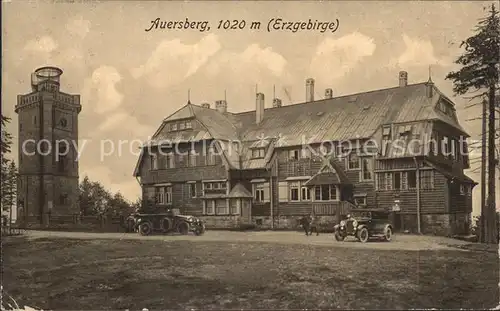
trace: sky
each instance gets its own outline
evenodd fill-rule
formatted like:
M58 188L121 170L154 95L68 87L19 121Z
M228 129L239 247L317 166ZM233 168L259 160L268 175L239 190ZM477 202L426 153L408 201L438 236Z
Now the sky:
M93 180L99 181L111 191L120 191L127 199L134 200L140 195L140 188L132 173L138 157L138 144L154 134L163 119L187 103L189 90L191 103L214 102L226 96L229 112L255 110L255 89L266 94L266 107L270 107L273 91L286 104L305 101L305 79L312 77L316 82L316 97L322 97L326 88L332 88L335 96L397 86L399 70L407 71L409 84L427 81L430 72L435 85L455 102L460 121L473 138L478 140L481 128L480 121L465 121L480 115L481 107L464 108L470 104L466 99L453 96L451 81L445 79L446 73L459 68L453 62L461 53L460 43L472 34L478 19L487 14L483 7L499 2L462 1L450 2L439 1L427 2L393 1L257 2L117 1L89 2L80 4L18 1L2 2L2 113L12 118L9 130L17 137L17 116L14 111L17 95L30 93L30 75L38 67L49 65L62 68L61 91L81 95L82 110L79 116L79 141L82 152L80 160L80 179L86 175ZM267 24L273 18L293 22L305 21L338 22L337 31L266 31ZM162 21L208 21L211 30L183 29L157 29L146 31L158 17ZM220 20L246 21L246 29L217 29ZM474 189L474 212L478 212L480 185ZM261 29L249 29L254 21L261 21ZM467 173L477 181L481 180L477 171ZM17 147L13 147L12 157L17 158ZM112 142L115 147L113 154L109 150Z

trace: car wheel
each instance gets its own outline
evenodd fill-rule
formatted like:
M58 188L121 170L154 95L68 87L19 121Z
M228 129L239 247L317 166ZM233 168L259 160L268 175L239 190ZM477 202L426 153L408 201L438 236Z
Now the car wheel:
M146 222L139 225L139 233L144 236L150 235L152 232L152 227L150 223Z
M204 234L204 231L202 227L201 226L197 228L194 233L195 233L196 236L199 236Z
M358 239L363 243L367 242L369 237L369 233L367 229L368 228L362 228L358 233Z
M187 235L189 232L189 225L185 222L181 222L178 226L178 232L183 235Z
M335 232L335 240L340 242L343 241L344 241L345 237L344 235L343 235L339 232Z
M392 238L392 229L389 227L388 227L385 229L384 236L385 241L390 242Z

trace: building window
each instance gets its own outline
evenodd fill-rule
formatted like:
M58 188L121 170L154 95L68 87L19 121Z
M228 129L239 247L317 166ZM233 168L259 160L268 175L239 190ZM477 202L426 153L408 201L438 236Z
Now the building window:
M298 160L300 156L300 150L289 150L288 155L288 159L292 161L294 160Z
M416 188L417 180L416 175L416 171L408 171L407 174L407 179L408 189L414 189Z
M391 132L391 126L389 125L384 125L382 131L382 135L384 140L390 140Z
M265 149L263 148L254 148L256 149L252 149L252 158L264 158L265 156Z
M203 195L207 195L207 193L218 194L226 194L227 190L227 186L226 182L204 182L203 185Z
M286 182L279 182L278 185L278 196L279 202L287 202L288 200L288 183Z
M60 205L64 205L67 204L67 200L68 196L67 194L61 194L59 200L60 202L59 203Z
M254 201L257 202L268 202L269 200L269 183L254 183L253 186L253 193Z
M156 155L151 155L150 158L150 163L151 161L150 165L152 170L157 170L158 168L158 159Z
M168 205L172 204L172 187L170 186L163 186L159 187L155 187L155 200L157 204L164 205Z
M208 200L204 201L204 206L203 204L204 209L203 214L210 215L214 215L215 213L215 200Z
M355 194L354 198L355 204L359 206L366 206L367 204L367 197L364 195L360 196L356 196Z
M407 190L408 188L408 173L406 172L399 172L400 176L401 190ZM396 174L398 174L397 172Z
M393 183L392 174L393 173L385 173L385 190L392 190Z
M401 174L402 173L398 172L394 174L394 180L393 178L394 184L393 189L396 190L401 190Z
M307 147L302 148L301 153L301 158L306 159L312 158L311 157L311 151L309 146L305 146Z
M186 156L182 154L180 154L179 153L178 158L179 167L187 167L188 165L188 161L186 161Z
M337 187L333 185L322 185L320 186L315 186L315 201L336 201L337 199Z
M311 192L309 188L304 186L302 186L301 189L301 200L304 201L310 201L311 199Z
M179 125L179 130L184 130L185 128L185 123L183 122L182 121Z
M191 121L186 121L185 124L185 128L187 129L191 129L192 127Z
M323 142L317 149L318 156L322 156L324 157L329 155L334 156L335 156L335 149L332 142Z
M423 189L433 189L434 187L434 172L429 170L425 170L420 172L420 188Z
M241 204L241 200L239 199L231 199L230 202L230 214L233 215L238 215L240 214Z
M36 127L37 123L37 117L36 116L32 116L32 121L33 125L35 125Z
M225 215L229 214L229 210L227 204L227 200L225 199L217 199L219 200L215 200L216 208L216 214L219 215Z
M352 170L359 169L360 167L360 161L359 157L356 153L351 150L347 158L348 160L347 166L348 170Z
M59 145L58 150L57 158L56 158L58 170L60 172L64 172L66 168L67 156L68 152L67 147L67 145L61 142Z
M215 165L215 150L214 146L210 146L208 152L207 165Z
M299 201L299 189L300 185L299 182L293 182L289 183L289 193L290 201Z
M191 167L195 167L197 162L197 155L195 150L191 150L189 157L189 166Z
M177 124L176 123L172 123L171 126L171 131L177 131Z
M197 197L196 188L196 183L190 183L189 186L189 194L191 198L195 198Z
M164 168L167 169L171 168L175 168L174 155L171 153L170 153L166 155L165 156Z
M364 157L360 159L362 164L361 169L361 180L364 181L369 181L373 180L373 159L368 157Z

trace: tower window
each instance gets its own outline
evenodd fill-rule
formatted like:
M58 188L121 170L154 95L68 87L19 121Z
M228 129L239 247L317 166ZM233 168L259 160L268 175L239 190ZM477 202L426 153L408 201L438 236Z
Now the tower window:
M32 121L33 125L37 125L37 120L36 116L32 116Z
M59 203L62 205L67 203L67 201L68 195L66 194L61 194L59 199L60 201Z

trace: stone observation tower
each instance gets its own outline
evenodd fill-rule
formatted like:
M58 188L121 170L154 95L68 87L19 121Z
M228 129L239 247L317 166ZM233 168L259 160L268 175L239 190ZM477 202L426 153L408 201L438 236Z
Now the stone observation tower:
M18 95L15 110L18 115L18 126L19 130L18 141L19 155L18 164L19 168L18 191L18 220L33 223L47 224L51 215L73 215L79 213L78 198L79 185L78 180L78 174L79 168L77 159L78 127L78 115L81 110L80 95L71 95L60 91L60 77L64 71L55 67L43 67L36 70L31 77L31 92L24 95Z

